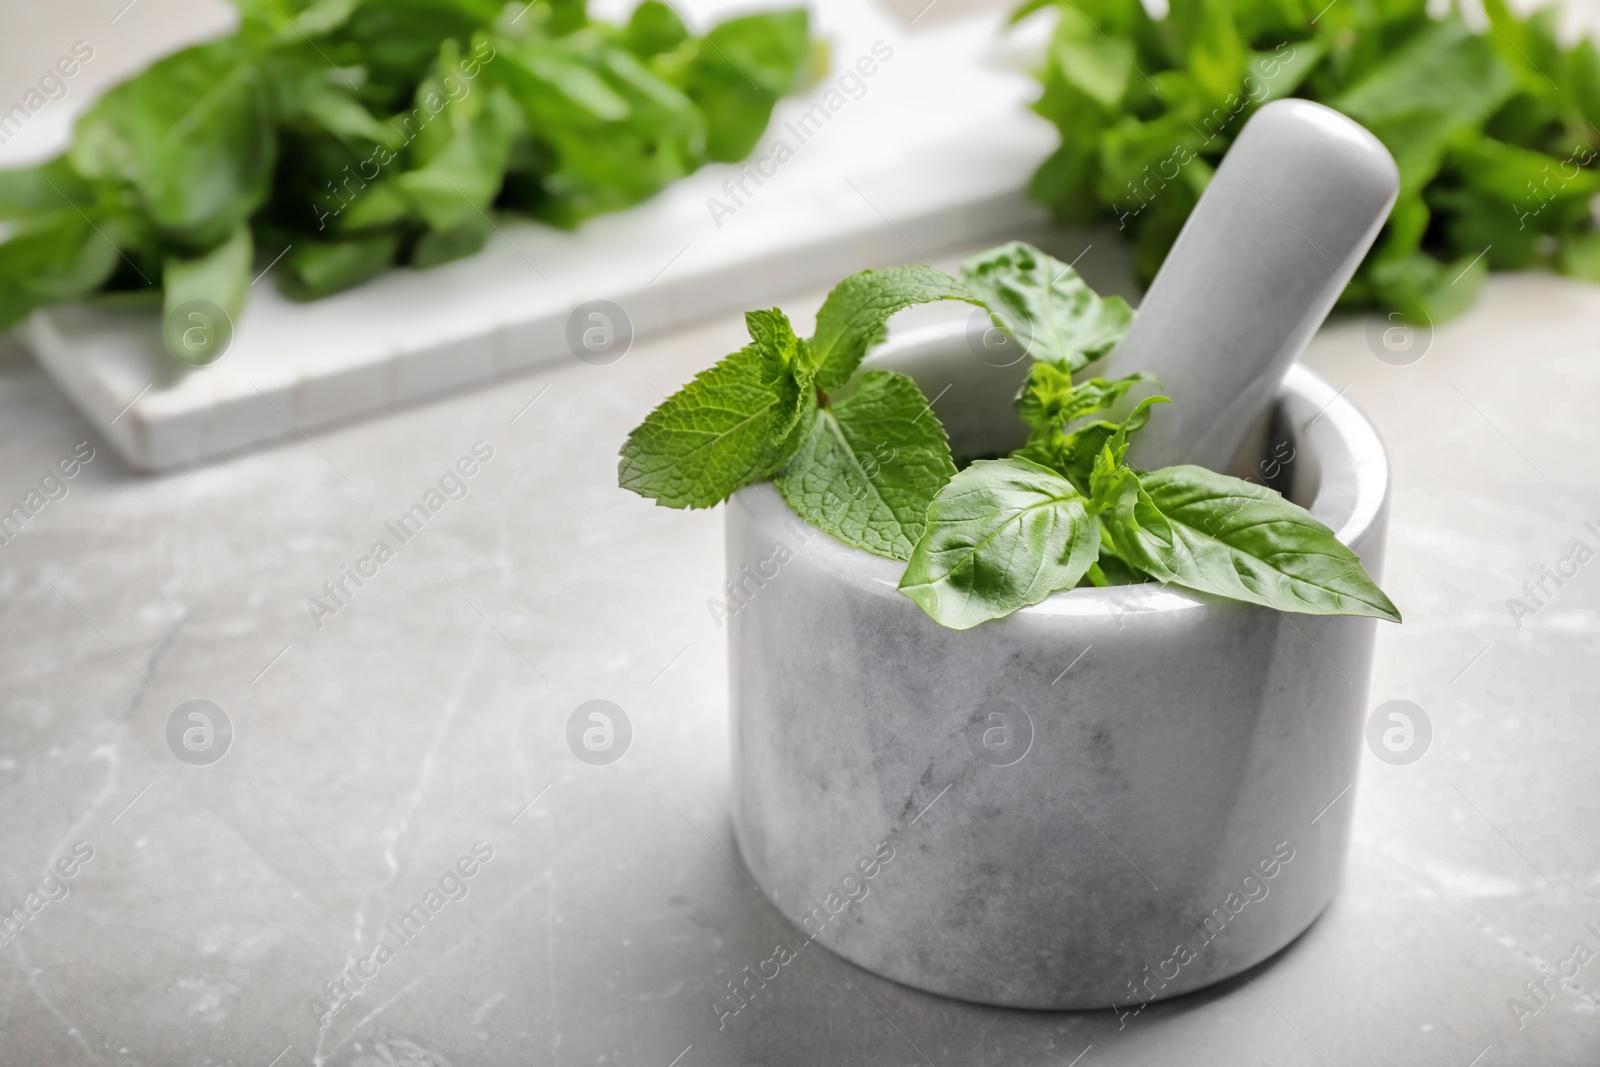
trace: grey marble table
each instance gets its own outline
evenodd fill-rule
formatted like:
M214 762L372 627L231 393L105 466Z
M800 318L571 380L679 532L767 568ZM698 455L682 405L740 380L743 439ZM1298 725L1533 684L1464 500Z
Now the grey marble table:
M1116 1065L1575 1065L1600 1063L1600 966L1574 947L1600 948L1600 725L1595 672L1597 574L1575 542L1600 549L1600 434L1600 289L1540 276L1496 277L1475 311L1385 362L1381 320L1348 319L1325 328L1306 359L1371 413L1391 448L1396 482L1388 586L1408 622L1381 628L1370 705L1411 700L1431 724L1405 765L1368 753L1354 791L1354 838L1341 895L1303 938L1255 971L1211 990L1129 1014L1008 1012L918 994L812 949L721 1027L712 1001L791 930L739 870L729 828L725 635L706 603L721 590L722 515L659 510L615 487L616 447L659 397L744 339L736 317L644 344L610 367L579 363L157 480L131 475L14 345L0 364L0 509L45 484L54 496L0 552L0 913L21 906L27 921L0 934L0 1063L9 1065L598 1064L680 1067L763 1064ZM624 758L601 766L577 759L567 725L579 705L599 698L622 708L632 729ZM393 527L417 502L439 508L402 539ZM76 450L95 454L59 484L46 476ZM821 293L781 301L807 323ZM188 718L192 700L211 701L210 722Z

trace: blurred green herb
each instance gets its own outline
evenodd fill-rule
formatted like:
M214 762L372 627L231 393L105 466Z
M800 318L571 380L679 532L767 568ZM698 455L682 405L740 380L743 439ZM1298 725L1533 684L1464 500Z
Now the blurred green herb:
M582 0L235 0L242 18L236 34L173 54L109 91L78 120L70 151L40 167L0 173L0 329L42 305L105 290L164 290L167 315L190 301L208 301L236 318L255 272L280 255L279 282L290 295L309 300L356 285L397 264L425 267L477 252L493 230L496 211L518 212L562 227L637 203L708 162L743 159L763 134L776 101L816 74L824 58L802 7L732 19L694 37L666 3L644 0L622 26L592 21Z
M1400 197L1383 232L1343 296L1341 307L1394 309L1419 323L1447 319L1469 306L1488 271L1544 267L1600 282L1600 239L1589 204L1600 188L1600 53L1589 39L1562 45L1553 8L1520 17L1502 0L1480 0L1465 18L1459 0L1435 16L1426 0L1172 0L1167 15L1153 18L1138 0L1030 0L1017 11L1017 19L1051 7L1059 16L1041 78L1044 92L1034 108L1058 127L1063 143L1035 174L1031 192L1067 223L1112 220L1132 236L1141 279L1150 281L1231 141L1257 106L1286 95L1309 98L1334 107L1371 129L1395 156L1401 173Z

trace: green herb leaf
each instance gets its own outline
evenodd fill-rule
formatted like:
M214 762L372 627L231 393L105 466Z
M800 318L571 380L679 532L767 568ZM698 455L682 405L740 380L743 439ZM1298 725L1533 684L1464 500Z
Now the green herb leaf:
M748 485L772 478L807 435L815 408L805 401L806 384L785 373L774 373L774 356L760 344L750 344L694 378L689 384L671 395L627 438L617 476L622 487L667 507L713 507Z
M118 249L103 229L99 233L87 219L73 211L56 213L21 227L0 244L0 330L14 324L37 308L51 302L83 296L104 282L119 262Z
M929 267L915 265L859 272L834 287L817 315L816 328L810 343L810 363L818 387L828 392L847 382L870 348L886 338L889 317L909 306L943 300L956 300L981 305L984 297L964 284Z
M1062 144L1035 172L1029 191L1066 224L1112 222L1133 241L1135 271L1143 282L1152 279L1223 156L1256 108L1291 94L1327 104L1367 126L1394 155L1402 178L1399 198L1387 226L1339 301L1346 308L1381 307L1440 322L1470 306L1484 269L1570 268L1579 237L1600 232L1586 208L1600 165L1600 54L1589 39L1565 44L1552 9L1520 14L1505 0L1485 0L1486 25L1469 25L1459 5L1428 6L1417 0L1365 4L1305 5L1274 0L1174 0L1157 20L1132 0L1026 0L1017 15L1051 7L1060 13L1035 109L1058 128Z
M81 176L129 184L154 224L176 240L202 248L224 241L266 201L277 150L277 140L262 72L238 39L229 38L183 50L157 63L140 76L109 91L79 119L70 159Z
M950 481L928 510L926 531L918 542L898 588L943 626L966 629L1041 601L1054 592L1074 587L1095 562L1099 549L1099 530L1080 493L1061 474L1022 458L975 462Z
M1022 343L1034 359L1058 364L1071 374L1109 352L1124 335L1132 321L1132 310L1120 297L1100 298L1071 267L1028 245L1016 242L967 258L961 266L961 278L980 295L999 324Z
M825 52L810 37L808 15L801 7L728 20L700 38L689 32L667 2L644 0L624 26L590 20L585 0L530 0L512 13L503 0L234 0L241 16L236 33L170 55L107 91L79 118L69 152L47 164L0 174L0 218L10 223L0 241L0 319L10 322L41 305L100 290L151 287L158 274L210 289L234 254L241 224L261 249L292 249L275 277L293 299L317 298L359 283L403 260L419 268L479 251L496 225L492 213L515 211L563 226L638 203L710 161L741 159L764 133L776 101L799 86ZM85 223L105 236L93 243L81 237ZM82 62L94 53L81 41L71 51Z
M442 110L421 130L410 147L414 168L398 175L394 185L431 229L447 232L469 222L481 222L501 185L519 116L509 94L499 87L451 98L438 72L421 82L416 97L419 107L430 107L429 100L443 102ZM449 71L460 65L459 47L452 39L442 46L438 70Z
M1368 576L1355 553L1338 541L1330 529L1271 490L1193 466L1179 466L1145 474L1131 475L1120 482L1120 492L1103 518L1120 558L1160 581L1284 611L1323 615L1360 615L1400 622L1399 611Z
M810 53L807 9L794 9L732 19L712 28L705 36L690 69L685 90L708 119L707 156L713 161L734 161L743 158L754 148L768 124L774 104L782 96L794 89Z
M641 58L648 58L676 48L688 39L688 33L681 20L671 7L659 0L644 0L635 9L621 36L624 46Z
M1072 421L1109 409L1137 385L1158 383L1154 375L1142 372L1114 380L1095 378L1073 384L1070 374L1055 363L1036 362L1031 366L1029 375L1018 396L1017 411L1034 432L1059 431Z
M1116 428L1095 458L1089 479L1091 507L1097 514L1110 504L1133 473L1124 461L1130 445L1130 434L1144 426L1148 419L1150 410L1155 404L1171 402L1168 397L1160 396L1144 399Z
M1142 401L1120 422L1097 420L1064 433L1046 432L1033 434L1026 446L1015 454L1052 468L1068 477L1081 493L1089 495L1093 469L1107 445L1120 435L1124 441L1147 424L1151 408L1155 403L1167 401L1166 397L1152 397Z
M380 234L375 236L330 242L305 241L296 243L280 262L279 285L293 299L307 300L319 298L350 288L380 274L391 265L400 242L398 234Z
M249 226L241 221L229 240L206 254L190 259L170 257L165 261L163 272L164 298L163 315L165 320L190 301L202 300L217 305L236 326L250 281L254 247ZM219 348L209 351L187 351L171 353L186 363L196 363L198 355L207 363L222 353Z
M938 492L956 473L945 432L920 390L910 378L888 371L868 370L859 375L846 392L818 411L805 439L775 483L798 515L848 544L887 558L906 560L923 531L925 514Z

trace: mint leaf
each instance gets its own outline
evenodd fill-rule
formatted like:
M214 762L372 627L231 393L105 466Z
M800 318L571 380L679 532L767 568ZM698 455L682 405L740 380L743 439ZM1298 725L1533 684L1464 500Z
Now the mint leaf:
M757 342L721 360L661 404L630 434L621 451L619 484L664 506L678 508L710 508L744 486L773 477L806 434L814 411L808 382L796 379L783 365L780 354Z
M773 442L780 442L789 437L798 422L815 407L814 396L810 388L809 370L803 365L806 343L795 335L791 323L781 310L775 309L746 312L747 329L763 359L767 378L781 387L781 402L771 433ZM788 383L792 380L795 388L790 389Z
M927 529L918 542L898 587L940 625L965 630L1041 601L1054 592L1074 587L1095 562L1099 549L1099 530L1079 492L1060 473L1016 457L1005 460L976 462L958 474L937 496L927 514Z
M960 267L963 281L982 298L998 323L1019 340L1036 360L1055 362L1070 375L1111 350L1126 332L1132 320L1132 310L1120 297L1100 298L1071 267L1026 244L1017 241L967 258Z
M927 266L913 265L860 272L844 280L831 291L817 315L816 328L810 343L810 360L818 387L828 392L847 382L869 349L886 338L888 319L897 312L913 305L943 300L959 300L981 305L982 297L962 283Z
M775 484L798 515L848 544L892 559L907 560L923 530L925 514L938 491L956 474L945 432L912 379L893 372L870 370L859 375L848 391L817 412L809 431Z
M1187 464L1144 474L1126 473L1112 507L1102 516L1120 558L1162 582L1289 612L1323 615L1358 615L1400 621L1398 610L1366 573L1354 552L1338 541L1330 529L1271 490Z

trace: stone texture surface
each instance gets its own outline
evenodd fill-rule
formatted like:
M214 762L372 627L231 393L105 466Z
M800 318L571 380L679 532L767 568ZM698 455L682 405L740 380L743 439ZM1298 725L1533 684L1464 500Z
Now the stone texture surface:
M1113 1067L1159 1064L1468 1067L1589 1067L1600 1044L1596 961L1518 1027L1506 1005L1600 923L1600 684L1593 673L1599 569L1591 561L1519 629L1505 602L1600 520L1600 473L1592 462L1600 364L1600 289L1533 275L1495 279L1471 315L1438 331L1421 362L1395 367L1374 357L1361 319L1326 327L1307 360L1370 414L1389 445L1395 477L1386 584L1408 621L1378 630L1370 704L1409 698L1432 718L1432 746L1411 766L1386 765L1363 746L1345 874L1334 901L1309 931L1263 967L1132 1016L1001 1010L913 991L810 946L721 1030L711 1005L793 931L732 863L726 637L706 608L723 584L724 517L659 509L614 488L615 452L624 435L667 392L745 338L734 316L639 348L612 368L577 364L168 478L132 476L105 448L0 556L0 892L17 902L72 842L90 842L95 858L0 953L0 1063L23 1065L359 1065L614 1064L692 1067L836 1063ZM0 364L0 501L8 507L80 441L102 442L39 372L14 352ZM480 838L497 850L464 899L447 905L321 1034L306 1003ZM481 438L496 449L464 500L452 502L319 632L304 604ZM216 701L237 727L231 752L209 768L179 763L162 740L170 712L194 697ZM632 749L610 767L581 763L565 742L571 712L593 698L614 700L633 721ZM819 295L775 298L807 328ZM857 860L876 827L840 849ZM1055 251L1071 261L1087 241L1064 241Z
M1295 616L1143 586L1074 591L966 632L942 629L895 589L902 567L811 532L769 484L743 489L728 510L728 579L737 596L730 622L730 693L735 755L734 828L751 873L804 939L813 939L869 969L926 990L1002 1006L1055 1009L1137 1005L1202 988L1265 959L1301 932L1332 897L1342 863L1351 806L1335 804L1356 780L1375 621ZM1265 453L1295 457L1284 488L1345 537L1380 581L1389 473L1375 430L1328 384L1299 369L1286 384ZM1015 371L975 360L959 326L882 354L941 400L939 415L984 455L1010 422Z

